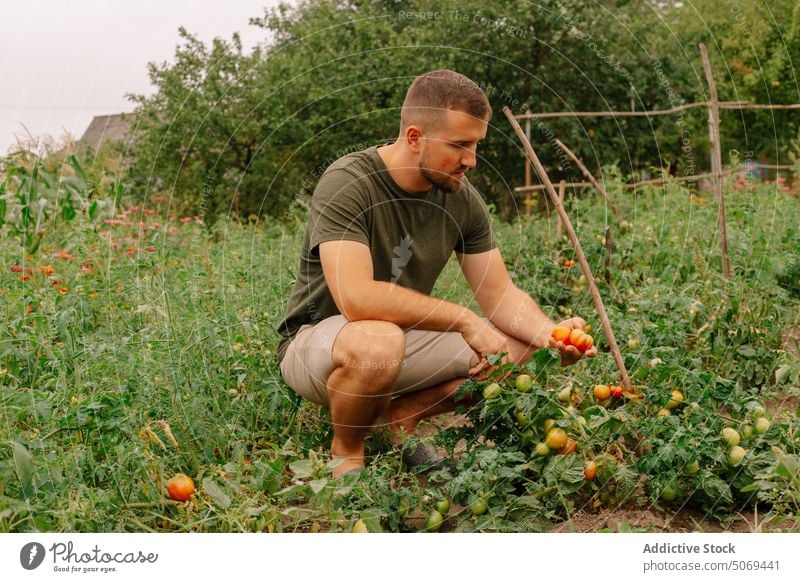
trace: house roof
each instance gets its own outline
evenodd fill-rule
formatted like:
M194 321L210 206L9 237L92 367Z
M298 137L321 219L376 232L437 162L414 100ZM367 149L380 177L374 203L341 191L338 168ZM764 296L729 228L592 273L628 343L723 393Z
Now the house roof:
M89 146L95 150L99 149L105 142L116 141L129 141L132 137L132 127L135 121L135 117L133 113L121 113L118 114L95 116L79 140L79 144Z

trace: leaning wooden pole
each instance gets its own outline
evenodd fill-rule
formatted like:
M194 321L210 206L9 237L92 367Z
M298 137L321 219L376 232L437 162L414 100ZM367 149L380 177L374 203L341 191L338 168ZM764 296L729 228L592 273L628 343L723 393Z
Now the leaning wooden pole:
M620 211L618 206L611 199L603 185L598 182L585 165L561 140L555 139L556 144L576 163L583 174L589 181L603 196L611 208L615 216L619 217Z
M561 180L559 183L558 198L563 207L564 198L565 194L566 184L565 180ZM556 240L560 241L563 233L562 228L562 222L560 216L557 216L556 233Z
M530 220L531 214L531 208L533 203L530 191L527 191L525 197L525 212L526 220ZM532 183L531 178L531 170L529 162L525 161L525 185L530 187ZM527 118L525 126L525 133L528 140L530 141L531 137L531 120Z
M505 106L503 111L524 147L526 156L535 169L549 196L554 205L572 243L582 271L587 281L589 290L600 318L606 338L620 373L624 387L628 393L632 391L631 383L605 309L600 293L590 269L588 262L572 225L549 177L515 117L509 108Z
M710 98L708 102L709 113L708 118L711 158L711 166L718 209L718 222L723 273L727 280L732 278L728 254L727 235L723 188L723 174L721 154L720 124L718 95L705 43L699 44L705 74L709 87Z

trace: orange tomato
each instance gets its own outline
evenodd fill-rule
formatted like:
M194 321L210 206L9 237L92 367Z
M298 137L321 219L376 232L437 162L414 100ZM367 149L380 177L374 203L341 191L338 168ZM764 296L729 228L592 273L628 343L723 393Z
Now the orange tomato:
M590 461L586 464L584 472L584 476L587 481L591 481L596 478L597 470L597 466L595 461Z
M561 326L557 326L552 330L551 335L555 340L563 342L568 345L571 330L569 328Z
M559 454L564 455L571 454L575 452L577 447L577 442L570 437L568 437L564 446L560 449Z
M597 400L605 400L610 397L611 392L611 388L607 385L596 385L594 389L594 395Z
M171 499L178 501L187 501L195 491L195 487L191 478L184 474L178 473L167 482L167 491Z

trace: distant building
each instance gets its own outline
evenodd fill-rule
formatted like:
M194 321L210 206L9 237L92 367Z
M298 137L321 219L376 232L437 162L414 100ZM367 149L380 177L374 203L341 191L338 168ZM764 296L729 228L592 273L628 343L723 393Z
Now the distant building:
M87 146L96 151L103 145L109 142L129 142L133 136L133 126L135 122L135 113L121 113L118 114L98 116L94 117L78 142L79 146Z

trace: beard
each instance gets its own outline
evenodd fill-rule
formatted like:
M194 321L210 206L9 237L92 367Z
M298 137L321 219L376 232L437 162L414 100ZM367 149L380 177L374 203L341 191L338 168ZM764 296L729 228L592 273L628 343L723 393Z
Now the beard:
M449 193L455 193L460 191L463 186L461 180L441 171L437 171L433 170L428 167L428 156L424 152L419 163L419 170L421 175L430 183L442 190Z

